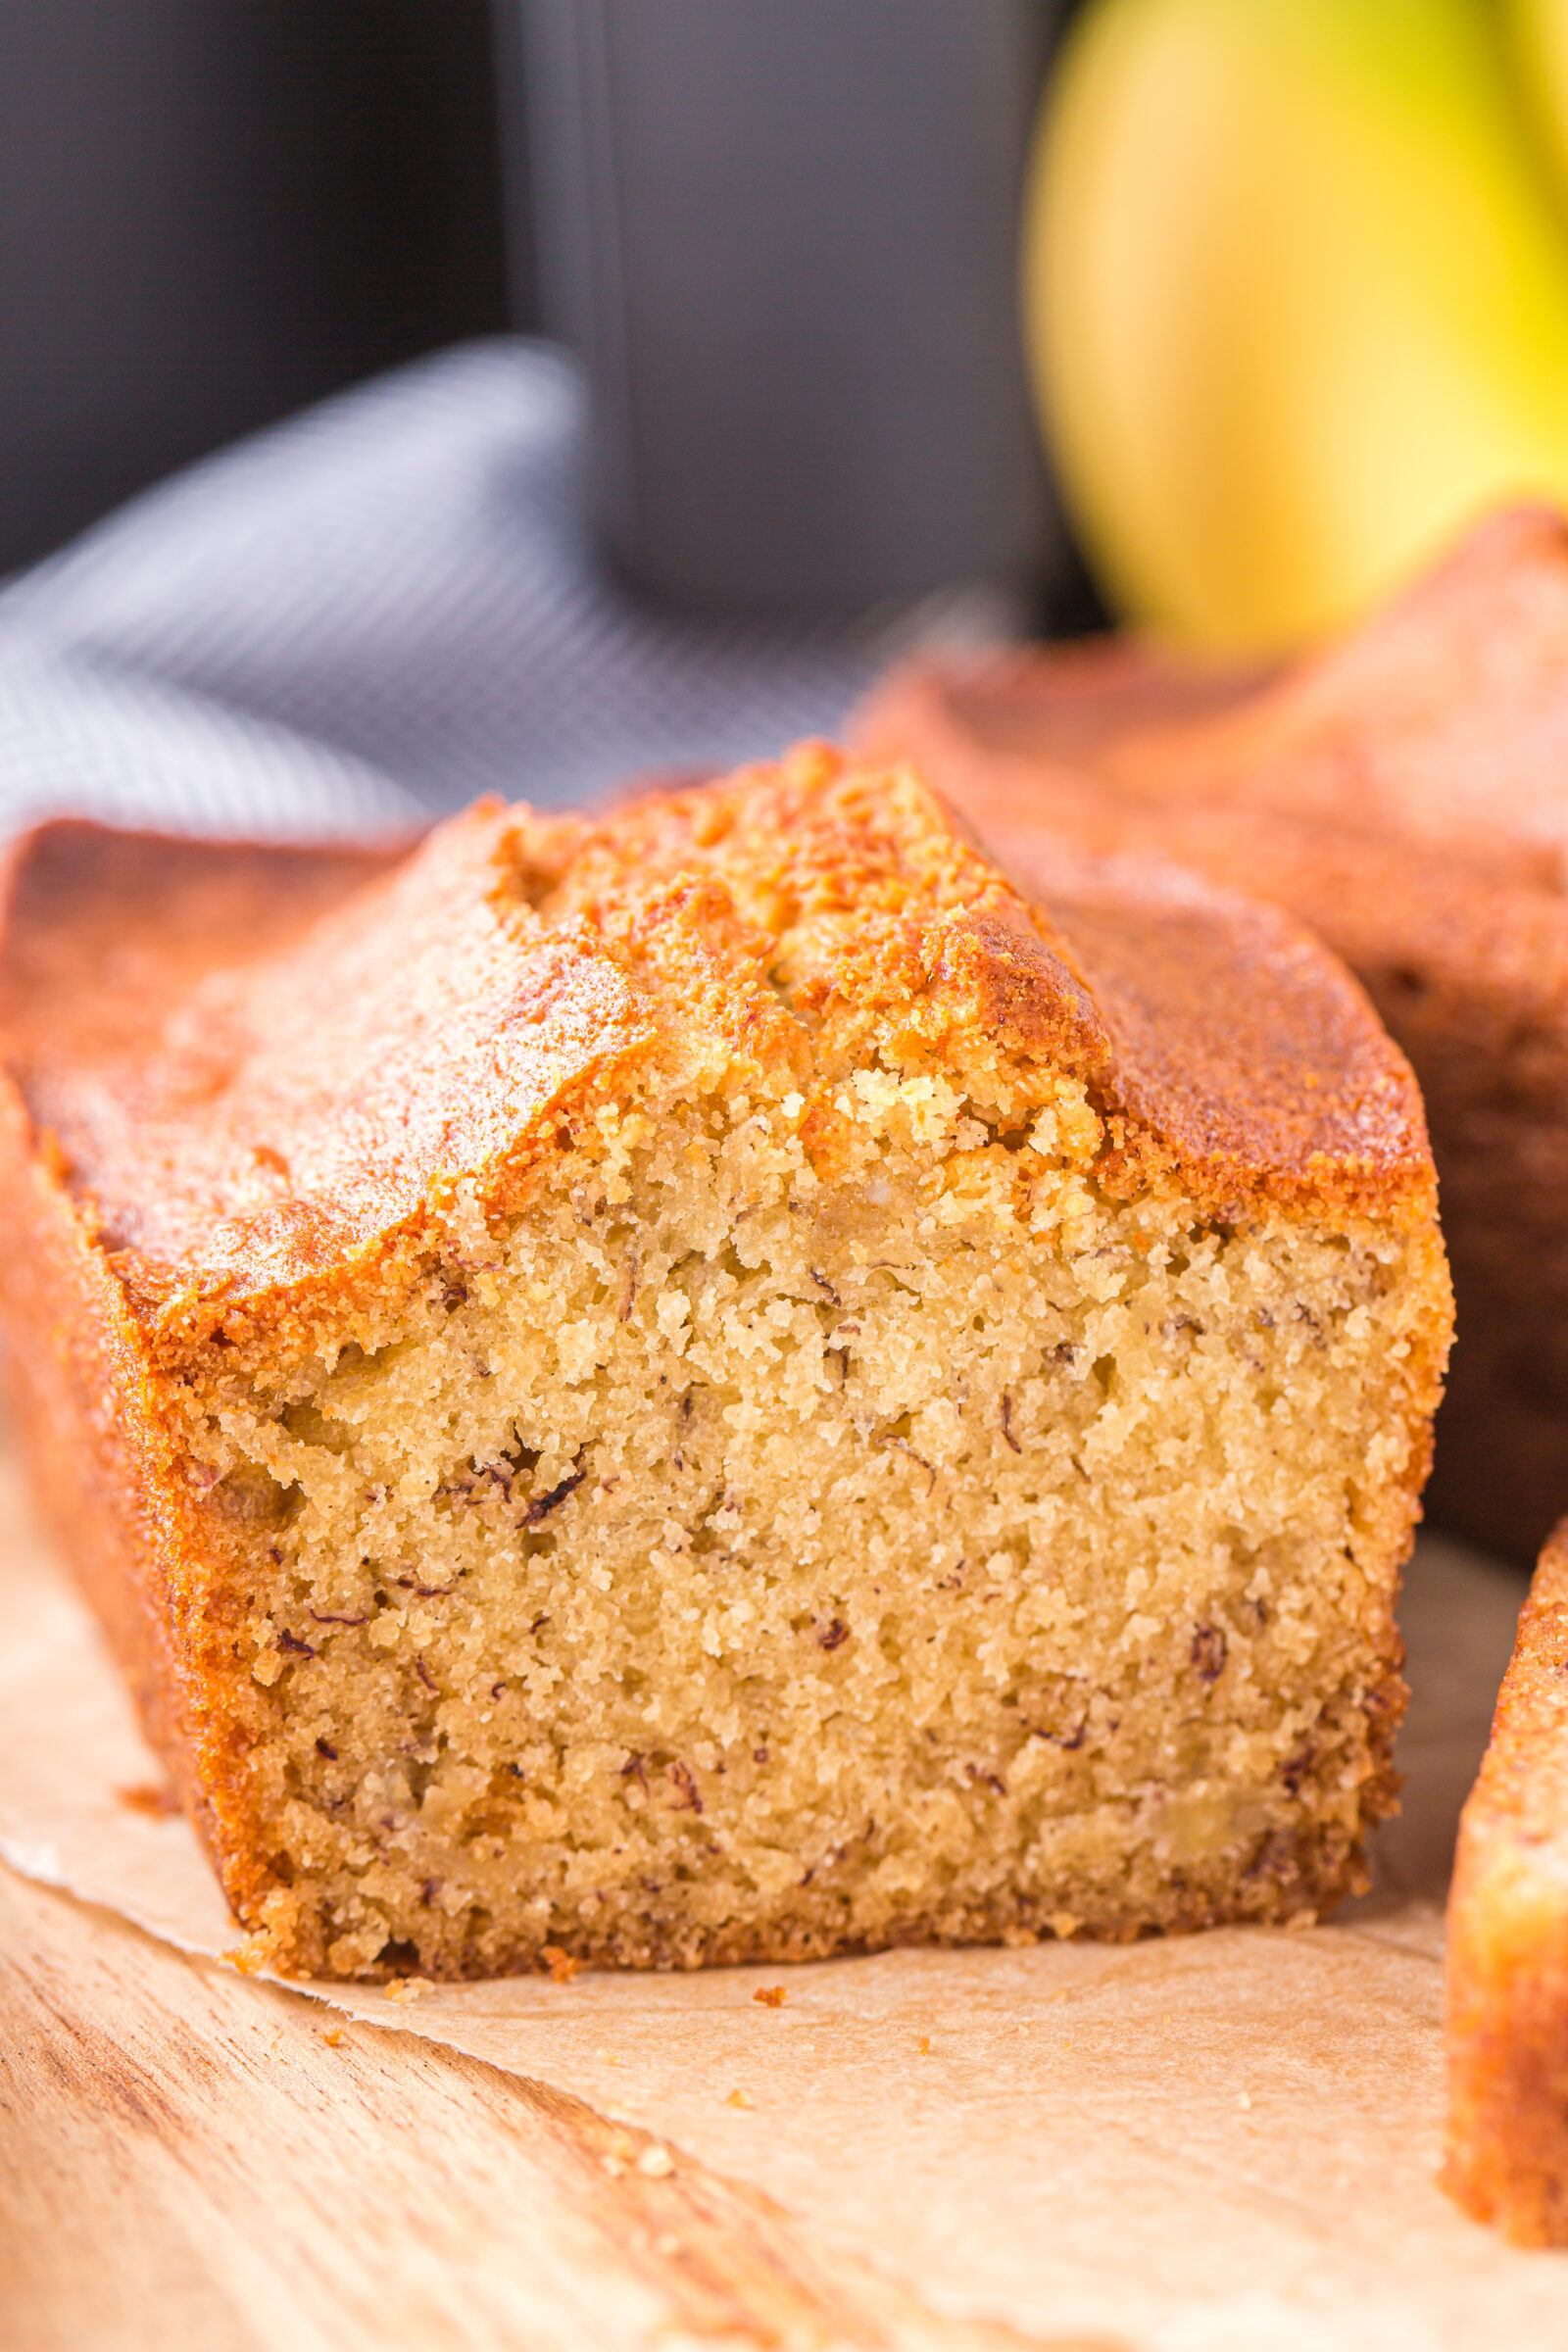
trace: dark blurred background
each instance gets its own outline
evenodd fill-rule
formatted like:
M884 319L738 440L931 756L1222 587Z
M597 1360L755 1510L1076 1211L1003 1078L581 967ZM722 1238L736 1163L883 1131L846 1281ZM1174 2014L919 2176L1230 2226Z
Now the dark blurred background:
M0 0L0 572L28 562L167 470L310 401L434 346L533 321L527 250L509 283L488 0Z
M329 393L440 346L512 328L571 330L566 305L545 306L522 130L526 98L519 0L0 0L0 576L31 562L170 470ZM908 468L931 500L972 506L976 540L997 532L964 483L1008 481L1034 517L1016 537L1041 567L1038 619L1065 630L1094 622L1101 610L1058 522L1053 526L1021 390L994 390L1012 365L996 341L1012 307L1010 267L999 249L992 287L967 329L965 288L946 287L936 324L899 381L914 385L924 365L947 370L947 389L926 399L928 426L964 400L1006 410L993 436L1006 453L948 443L954 462ZM982 0L918 0L927 24L877 19L867 3L858 48L936 46L976 31L975 53L1045 57L1064 0L984 0L990 33L966 14ZM651 28L718 72L703 0L648 0L680 11L676 32L613 0L569 0L598 13L574 20L551 0L533 0L539 24L570 24L588 43ZM700 534L704 451L682 472L680 440L664 429L657 486ZM856 23L822 33L842 0L779 0L806 62L815 42L855 52ZM582 125L550 112L552 185L565 187ZM866 167L869 224L879 191L887 213L897 158L873 145ZM876 387L854 378L830 415L853 443L855 399L875 418ZM602 393L609 378L589 338L573 334ZM820 163L832 109L811 105ZM947 148L963 135L939 114ZM502 92L512 135L503 157ZM699 123L708 82L691 94ZM650 381L661 355L641 355ZM884 377L900 344L880 353Z

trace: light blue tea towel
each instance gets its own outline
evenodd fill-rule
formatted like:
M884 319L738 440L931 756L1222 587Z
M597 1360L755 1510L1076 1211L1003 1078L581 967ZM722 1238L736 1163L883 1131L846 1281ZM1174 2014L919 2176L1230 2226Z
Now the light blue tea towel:
M455 806L487 789L553 807L594 798L636 771L718 767L772 753L800 734L832 732L880 665L914 642L1004 634L1009 614L993 592L965 588L838 627L695 619L639 603L606 576L583 518L579 472L583 390L571 363L550 347L511 339L459 348L354 390L203 463L148 493L0 593L0 829L58 809L180 829L271 836L351 831Z

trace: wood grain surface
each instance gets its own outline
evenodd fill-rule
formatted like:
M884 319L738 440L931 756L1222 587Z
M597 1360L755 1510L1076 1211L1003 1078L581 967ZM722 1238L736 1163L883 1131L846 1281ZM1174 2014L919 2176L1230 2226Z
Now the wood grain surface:
M408 2034L324 2015L318 2004L171 1950L119 1919L0 1870L0 2339L10 2352L320 2352L517 2346L541 2352L620 2352L620 2347L860 2347L876 2352L1005 2352L1067 2341L942 2319L852 2258L812 2247L772 2201L558 2092Z

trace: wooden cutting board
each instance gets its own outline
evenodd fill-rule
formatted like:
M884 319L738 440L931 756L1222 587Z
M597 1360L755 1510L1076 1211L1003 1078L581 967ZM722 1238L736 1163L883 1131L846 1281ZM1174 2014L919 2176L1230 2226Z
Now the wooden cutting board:
M860 2263L815 2246L770 2199L682 2158L639 2167L614 2153L627 2135L577 2100L408 2034L362 2024L325 2025L318 2004L164 1946L117 1918L0 1869L0 2342L23 2352L320 2352L517 2346L540 2352L614 2352L651 2346L900 2347L1002 2352L1032 2340L1009 2329L943 2321Z

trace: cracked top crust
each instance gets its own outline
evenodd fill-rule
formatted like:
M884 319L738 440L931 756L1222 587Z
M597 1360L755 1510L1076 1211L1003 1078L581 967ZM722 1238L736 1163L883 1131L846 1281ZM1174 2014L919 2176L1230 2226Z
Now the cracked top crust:
M832 1152L832 1091L857 1062L940 1065L1023 1125L1057 1069L1084 1077L1145 1172L1160 1159L1222 1214L1254 1200L1431 1215L1434 1182L1421 1106L1409 1069L1345 969L1290 920L1150 861L1094 858L1037 835L1011 881L964 838L941 803L907 769L856 773L822 746L709 787L652 797L587 820L482 803L410 847L357 853L203 845L55 823L16 846L6 873L0 997L4 1057L44 1159L93 1229L138 1321L172 1342L261 1326L347 1286L458 1215L505 1209L542 1160L657 1067L669 1076L713 1060L798 1090L810 1150Z

